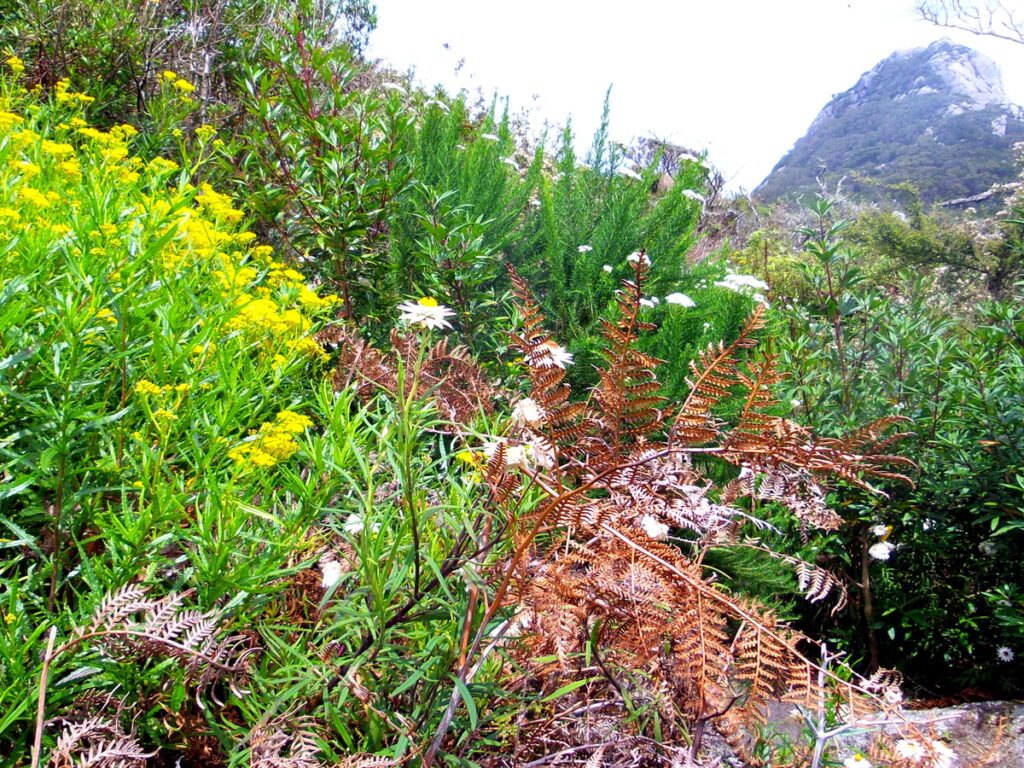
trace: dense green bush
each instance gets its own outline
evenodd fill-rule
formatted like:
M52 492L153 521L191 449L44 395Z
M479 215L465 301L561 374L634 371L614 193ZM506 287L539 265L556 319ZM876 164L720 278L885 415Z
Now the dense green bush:
M878 664L900 667L921 690L932 691L978 685L1009 695L1021 685L1019 667L1000 660L1000 648L1019 649L1024 606L1019 595L1024 575L1019 559L1011 554L1022 546L1021 454L1018 446L1024 425L1020 384L1024 370L1024 329L1019 298L987 302L970 318L958 319L924 278L904 273L898 293L881 293L862 282L841 236L846 224L829 221L830 205L816 206L824 224L810 243L813 264L805 269L815 299L785 312L791 333L778 337L778 351L792 376L784 394L801 418L825 433L836 434L858 423L896 413L908 418L914 436L900 444L900 451L920 465L914 491L891 487L892 499L880 505L851 490L840 491L841 504L851 512L851 525L836 539L821 542L822 557L844 568L858 588L857 623L836 625L833 630L852 652Z

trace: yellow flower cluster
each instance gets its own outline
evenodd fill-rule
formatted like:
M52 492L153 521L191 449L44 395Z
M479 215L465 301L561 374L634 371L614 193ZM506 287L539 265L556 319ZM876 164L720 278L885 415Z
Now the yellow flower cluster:
M11 70L14 76L16 77L23 73L25 69L24 62L17 56L11 55L4 62Z
M253 468L268 468L288 459L299 449L294 437L312 426L312 422L309 418L291 411L281 411L272 422L265 422L256 430L251 433L251 438L229 451L228 456L238 466Z
M211 214L216 218L228 222L236 222L241 220L242 212L231 205L231 198L227 195L216 192L209 183L202 183L201 188L201 193L194 198Z
M274 258L271 246L257 244L256 234L231 226L243 218L243 212L232 205L232 199L205 183L198 190L186 184L164 188L162 176L180 170L177 163L160 157L145 164L130 152L135 128L122 124L104 131L92 126L78 111L90 101L71 93L67 80L60 82L51 99L14 87L0 102L0 248L17 236L19 252L44 253L59 247L75 258L88 259L90 269L124 289L140 281L194 280L203 292L212 287L221 300L209 317L226 344L236 337L244 349L255 350L262 360L280 366L300 358L326 359L325 350L311 337L314 316L341 302L337 296L321 296L299 271ZM102 189L111 219L82 228L81 209L91 210L98 187ZM88 330L94 344L104 344L104 333L118 324L109 310L99 310ZM133 258L139 243L159 241L161 245L144 264ZM187 335L181 340L185 350L214 347L212 338ZM201 126L195 130L199 141L209 141L216 135L213 127ZM199 354L193 365L206 366L214 357ZM170 71L161 77L173 86L180 78ZM160 388L150 392L142 382L138 393L154 395ZM103 303L99 296L90 296L94 307ZM125 332L130 332L131 318L127 318Z
M70 80L66 79L62 79L57 82L55 86L55 97L58 103L65 103L72 102L82 104L88 104L96 100L95 98L82 93L68 91L70 84Z

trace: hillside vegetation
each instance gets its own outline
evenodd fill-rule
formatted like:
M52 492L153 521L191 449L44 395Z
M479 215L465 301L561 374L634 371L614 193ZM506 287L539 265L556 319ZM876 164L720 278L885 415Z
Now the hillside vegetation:
M1024 199L992 219L948 220L917 206L906 214L823 199L800 211L719 199L706 160L665 144L640 165L636 151L608 140L608 113L585 158L575 155L571 127L537 145L501 102L420 89L359 56L374 17L365 3L80 3L18 5L0 28L0 176L0 765L61 768L159 766L330 766L715 765L727 753L749 765L947 766L958 748L902 715L912 699L1020 695L1024 644L1024 576L1018 555L1024 534L1024 321L1020 301ZM862 756L831 748L833 735L890 721ZM780 701L805 736L783 738Z

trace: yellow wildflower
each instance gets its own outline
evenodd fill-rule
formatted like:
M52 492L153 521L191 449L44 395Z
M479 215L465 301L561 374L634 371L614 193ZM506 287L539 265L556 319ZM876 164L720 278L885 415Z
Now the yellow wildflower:
M161 78L168 81L173 81L179 78L176 72L170 70L166 70L161 74Z
M17 114L6 111L0 110L0 130L14 125L18 125L24 122L24 118Z
M11 55L3 62L9 66L15 76L19 75L24 72L25 68L24 62L18 57L14 55Z
M48 140L43 140L41 144L41 150L45 153L53 156L59 158L74 154L74 148L71 144L56 142Z
M20 197L29 203L44 208L48 208L51 204L45 195L39 191L30 187L22 187L19 192Z
M137 394L148 395L158 395L162 393L162 388L145 379L140 379L135 386L135 391Z
M188 94L193 92L197 89L193 84L183 79L179 79L173 82L172 86L183 94Z

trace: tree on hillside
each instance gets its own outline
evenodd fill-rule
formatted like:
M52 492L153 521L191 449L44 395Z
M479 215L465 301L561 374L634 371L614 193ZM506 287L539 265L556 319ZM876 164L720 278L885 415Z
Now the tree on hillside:
M919 0L914 7L921 18L938 26L962 30L974 34L994 37L1019 44L1024 45L1024 14L1011 8L1002 0Z

